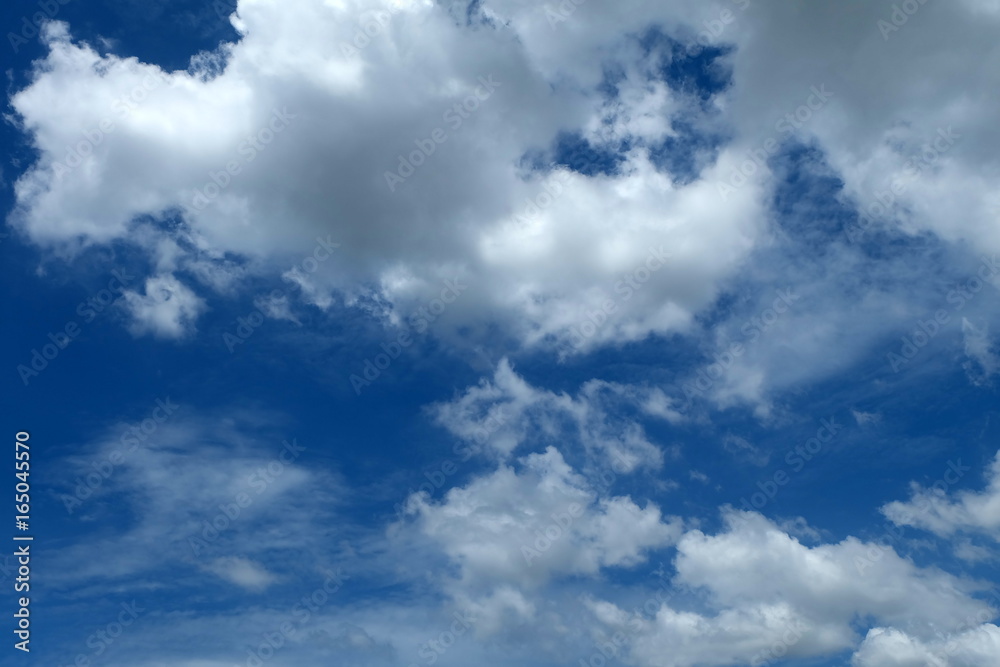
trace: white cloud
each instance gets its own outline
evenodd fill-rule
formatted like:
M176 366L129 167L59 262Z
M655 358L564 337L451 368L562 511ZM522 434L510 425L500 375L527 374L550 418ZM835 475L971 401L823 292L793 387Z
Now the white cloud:
M703 591L708 612L685 611L670 600L650 618L606 602L592 602L587 606L608 633L618 631L626 635L629 659L636 665L682 667L710 665L766 664L770 661L828 656L859 645L854 626L858 617L910 629L915 635L930 639L939 628L956 628L961 619L976 617L975 625L995 616L996 611L970 597L973 585L934 569L923 570L888 549L877 547L883 556L859 574L857 560L867 558L873 546L850 537L839 543L806 547L764 517L753 513L727 511L725 532L710 536L692 529L679 540L675 584Z
M1000 652L1000 628L992 624L986 624L950 635L945 639L938 639L926 642L916 639L897 629L891 628L872 628L861 647L854 657L852 664L858 667L924 667L928 665L947 665L951 667L973 667L994 664Z
M237 254L261 270L282 271L317 233L333 233L346 251L312 275L294 274L304 300L325 309L373 295L402 314L432 301L443 279L463 279L471 288L441 315L440 335L468 326L458 342L497 326L524 345L555 346L565 355L672 331L700 335L697 318L743 269L768 269L765 251L780 238L768 209L774 186L767 167L725 198L718 190L767 140L812 140L846 187L845 198L867 208L898 181L894 205L878 220L912 234L928 230L949 241L996 252L998 131L978 95L996 87L1000 49L993 38L999 16L988 3L926 4L887 40L877 25L891 10L857 0L834 8L799 2L744 6L727 1L662 3L638 0L625 7L581 6L553 25L544 7L515 0L495 0L481 6L493 25L466 26L444 3L408 2L353 56L344 51L381 3L352 0L333 4L243 2L238 11L239 42L219 48L229 61L221 72L212 58L195 58L191 70L166 73L133 59L104 56L71 40L67 26L53 23L45 34L51 52L12 104L39 151L39 162L17 182L17 208L10 221L38 244L61 250L124 238L139 242L159 258L161 273L185 266L218 291L233 283L234 267L212 271L204 262ZM750 402L767 415L771 390L832 373L859 357L907 313L906 275L895 268L888 292L866 283L860 293L842 286L844 276L874 272L849 252L831 251L816 274L792 273L821 305L806 306L743 358L711 392L721 406ZM656 25L674 37L691 38L726 9L734 16L715 41L735 47L722 66L732 68L732 87L706 101L649 76L683 54L654 48L636 38ZM589 177L557 169L548 179L523 173L518 161L547 149L561 132L579 132L600 148L629 147L617 175ZM164 239L136 238L136 216L181 216L198 245L199 259L185 259ZM705 169L686 186L651 164L647 149L664 137L678 138ZM439 126L447 137L392 194L384 177ZM681 125L730 139L717 154L682 137ZM915 177L908 161L936 141L941 147ZM500 83L484 100L473 98L483 76ZM445 115L465 98L477 105L465 118ZM647 272L650 249L663 247L664 265ZM615 97L602 93L607 73L614 72ZM810 116L794 132L786 114ZM624 279L650 276L634 288Z
M278 295L271 294L257 297L254 301L254 305L259 309L267 316L276 319L290 321L301 325L300 321L292 311L290 301L286 294Z
M987 487L980 492L964 490L948 495L947 490L971 468L962 464L961 459L949 463L949 469L945 474L943 486L939 483L928 489L914 483L911 498L908 502L896 501L886 504L881 511L896 524L922 528L947 539L958 532L982 533L1000 542L1000 453L999 451L986 472Z
M577 329L611 299L615 314L576 347L583 351L600 342L639 340L649 333L687 329L695 312L716 298L718 282L746 257L763 222L757 189L748 187L722 205L711 181L737 158L725 152L706 180L679 187L650 163L645 146L671 133L673 118L697 118L695 101L648 80L657 56L643 54L635 39L606 28L591 33L584 48L589 64L575 72L549 69L546 54L535 53L537 33L521 21L473 31L456 24L439 5L415 2L393 16L390 26L352 59L341 53L371 2L283 5L248 1L239 7L240 42L225 48L230 62L216 77L199 70L165 73L132 59L103 56L72 40L66 27L57 23L46 32L50 53L29 87L13 96L13 104L40 152L40 160L17 183L18 206L12 221L38 244L62 249L130 237L136 216L179 214L206 249L242 255L278 266L318 233L334 233L346 252L308 279L310 301L329 308L331 290L343 292L347 301L374 288L403 312L430 301L440 280L462 278L473 287L443 318L451 325L481 325L489 315L526 344L574 343ZM565 174L556 196L526 225L514 220L543 191L538 177L523 178L516 164L527 153L548 149L560 132L577 130L597 140L604 119L635 145L617 176ZM447 138L395 192L389 192L384 177L440 126ZM605 55L624 67L620 98L609 108L594 78ZM483 87L479 79L492 77L497 87L464 119L448 111ZM556 42L569 54L578 50L568 29ZM636 272L639 290L618 285ZM647 4L652 13L643 23L665 12Z
M277 555L290 549L300 556L316 548L320 523L333 509L340 484L333 473L305 468L296 447L309 446L274 434L275 416L260 410L255 413L232 411L222 419L188 413L171 415L151 432L120 423L101 438L76 450L65 463L66 476L60 480L60 503L72 519L108 527L98 533L88 533L88 539L74 541L52 558L63 565L51 583L59 588L97 583L125 587L145 587L149 575L180 567L182 580L204 570L247 589L266 588L274 577L268 570ZM284 559L285 571L307 567L306 563Z
M701 472L693 470L689 470L689 475L690 479L696 481L700 482L704 484L709 484L710 479L707 475Z
M276 581L276 577L260 564L245 558L233 556L229 557L217 558L206 565L205 569L219 577L251 591L263 591Z
M450 490L441 503L432 502L420 493L410 497L409 512L417 514L420 531L438 542L445 553L460 566L462 583L472 587L515 583L532 589L542 585L556 577L572 575L596 576L605 567L631 567L645 561L647 551L672 544L680 534L681 524L678 518L665 519L653 503L641 508L628 497L598 497L584 479L572 470L555 449L550 448L541 454L531 454L521 459L521 471L505 466L462 487Z
M310 616L308 640L288 644L281 657L297 664L314 664L329 649L356 651L355 662L366 666L398 655L404 664L455 625L457 612L472 628L442 656L442 664L464 664L543 665L556 656L586 658L618 631L624 637L615 650L637 666L736 665L759 659L831 656L858 648L857 664L874 667L886 652L877 632L903 633L911 645L936 647L938 629L957 635L992 620L996 612L970 596L982 586L932 568L921 568L886 547L849 537L839 543L804 546L793 534L819 541L819 532L799 520L776 524L755 513L725 511L726 528L713 535L690 527L699 522L666 515L655 505L588 484L555 449L529 454L475 477L436 501L420 494L410 497L408 515L385 535L383 525L351 526L349 521L327 520L335 501L332 482L324 472L287 464L258 497L253 476L280 454L279 444L266 445L267 418L248 413L228 419L186 420L160 425L152 441L133 451L78 514L101 522L126 508L135 521L97 539L69 545L53 554L53 563L65 573L51 582L59 588L88 583L124 590L148 587L151 574L168 572L181 585L206 585L196 574L207 572L250 592L271 591L291 567L302 577L336 554L355 581L391 582L406 594L327 605ZM206 663L295 618L286 607L224 611L187 611L168 617L149 617L119 650L122 664L142 664L132 652L157 647L167 656L181 635ZM609 575L628 569L630 580L652 561L674 553L672 596L663 606L645 583L619 584ZM194 555L184 536L202 537L207 521L233 510L242 491L254 500L207 545L210 553ZM115 432L92 450L69 461L66 479L91 471L121 445ZM986 625L965 637L961 656L989 649ZM324 525L351 536L351 548L332 547ZM296 558L281 553L294 543Z
M986 382L1000 370L1000 358L993 350L994 345L989 335L988 326L978 327L966 318L962 317L962 332L964 343L965 353L969 360L965 365L966 371L973 383L978 385Z
M206 307L204 301L172 275L157 275L146 280L144 294L129 290L123 293L124 306L133 319L128 329L136 336L148 333L161 338L181 338L193 332L195 320Z
M712 537L692 530L679 541L676 565L679 580L687 585L704 587L716 604L727 606L750 600L789 604L817 622L849 624L854 614L871 615L891 623L923 624L925 629L984 607L968 599L968 585L946 573L920 569L888 548L879 547L880 558L874 559L869 555L870 546L850 536L840 543L806 547L760 515L743 512L730 512L726 516L728 531Z
M327 310L368 297L401 313L429 303L448 279L471 286L441 315L442 335L466 325L471 339L492 327L525 346L550 347L568 355L672 332L695 335L709 354L745 339L743 316L760 317L780 289L795 288L803 300L758 339L707 394L718 405L754 404L766 416L773 390L844 370L890 332L942 307L909 293L908 282L925 268L888 258L875 269L848 240L814 253L816 265L801 269L800 247L775 253L785 233L774 224L769 169L723 197L718 190L768 140L802 139L818 149L854 204L894 200L873 224L998 253L1000 139L992 96L1000 83L996 2L926 3L886 40L878 29L889 8L869 2L740 3L710 1L585 3L554 27L538 2L499 0L483 4L494 26L468 27L447 11L447 3L410 2L357 54L343 53L375 2L296 3L244 0L234 21L242 39L219 50L229 59L223 72L212 55L194 59L191 71L166 73L132 58L102 57L54 23L46 31L49 54L11 104L40 158L17 182L13 225L39 246L63 254L123 239L147 250L156 273L124 299L134 333L178 339L192 332L207 304L177 277L185 272L217 292L232 294L248 272L285 272L306 302ZM739 664L781 649L795 659L855 649L858 667L917 664L941 648L933 629L992 613L970 597L973 584L854 538L808 547L788 533L818 535L808 527L730 511L724 531L710 536L648 502L596 491L581 474L617 461L621 471L662 469L665 450L648 437L639 419L685 422L671 391L592 380L570 395L533 386L503 361L490 379L433 409L440 424L462 440L488 442L499 467L449 492L442 501L411 497L412 519L376 557L360 548L359 568L407 562L415 542L451 567L419 582L433 589L410 607L387 603L350 618L365 626L351 641L358 647L418 641L439 631L426 617L427 600L443 595L476 611L479 637L498 641L510 627L537 626L530 648L557 653L585 632L631 627L627 654L637 665ZM198 534L209 511L231 500L266 454L238 438L190 457L191 429L163 429L168 443L140 451L104 489L126 495L138 519L119 533L59 552L56 582L130 576L189 559L185 544L159 545L179 528ZM647 77L666 53L645 53L637 38L655 24L673 35L695 34L725 7L737 16L720 39L732 45L733 86L704 102ZM947 537L969 531L997 538L1000 525L1000 454L983 491L952 493L916 488L912 500L883 508L890 519ZM651 618L632 618L602 575L641 564L655 551L676 546L676 583L699 589L693 599L664 606ZM264 531L284 503L251 507L241 525L218 542L224 554L205 567L245 589L265 588L273 580L261 554L288 538ZM630 145L614 175L526 174L518 161L546 149L566 131L579 131L601 149ZM732 139L717 153L691 146L702 172L690 184L654 166L647 149L665 137L680 137L683 122ZM326 489L318 472L293 465L268 492L309 506L293 526L302 543L319 548L311 495ZM958 638L957 664L981 664L996 652L996 627L969 625ZM310 275L287 266L322 234L332 234L345 251ZM998 368L987 338L993 315L965 331L965 352L988 377ZM707 335L699 318L724 290L751 287L760 293L738 294L740 310ZM385 177L441 127L447 139L390 193ZM576 451L537 450L570 437L588 456L579 473L566 462ZM458 647L447 659L468 664L497 664L479 647ZM279 300L258 303L273 317L295 318L293 303ZM729 446L764 464L768 453L734 435ZM265 632L276 615L261 612L218 622L230 630L251 616ZM599 90L608 71L621 73L616 100ZM805 107L810 119L794 134L781 121ZM170 231L136 222L146 215L183 222ZM824 85L832 94L819 110L802 106ZM591 625L573 626L584 592ZM463 99L477 106L464 117L448 114ZM970 561L983 556L981 546L959 543ZM483 77L500 84L483 99ZM871 414L854 412L858 424L873 424Z
M434 405L431 410L438 423L458 437L475 444L486 445L502 457L507 457L526 441L559 441L568 436L579 442L591 459L590 464L600 468L614 467L615 473L629 473L641 467L659 469L664 457L662 449L649 440L641 424L634 418L620 416L622 409L634 408L640 414L677 424L685 419L673 406L673 401L659 389L593 380L586 382L575 397L533 387L514 371L506 357L499 362L491 381L485 379L451 401Z
M969 7L920 3L919 11L885 39L878 22L890 18L892 6L857 1L830 7L806 2L763 4L741 13L730 37L738 44L736 90L732 98L732 114L751 147L766 133L773 133L776 120L804 103L812 85L827 85L833 96L827 107L814 114L802 131L816 138L845 182L848 194L866 207L878 200L878 192L889 193L895 204L885 219L912 231L929 229L949 240L963 239L990 253L1000 249L992 207L995 206L998 131L974 92L997 82L1000 53L995 36L1000 16L969 10ZM926 148L930 163L909 165ZM903 192L890 192L892 182L899 182ZM960 57L953 48L958 41L965 47Z
M852 409L851 413L858 425L863 427L880 424L882 420L882 415L876 412L868 412Z

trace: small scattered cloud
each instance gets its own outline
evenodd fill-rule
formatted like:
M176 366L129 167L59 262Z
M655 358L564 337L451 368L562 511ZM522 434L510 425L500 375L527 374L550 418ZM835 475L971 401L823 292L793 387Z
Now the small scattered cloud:
M129 329L134 336L149 334L159 338L180 339L194 333L194 321L206 308L204 301L171 274L154 276L146 280L144 293L140 294L130 290L123 293L124 306L132 318Z
M205 566L206 570L225 580L251 591L260 592L271 586L278 579L275 575L267 571L262 565L246 558L233 556L218 558Z

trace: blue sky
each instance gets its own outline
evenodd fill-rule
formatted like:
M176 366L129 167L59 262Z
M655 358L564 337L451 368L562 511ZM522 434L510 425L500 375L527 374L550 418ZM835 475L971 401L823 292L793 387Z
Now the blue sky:
M31 434L31 653L5 646L0 664L152 667L518 665L963 667L997 664L1000 647L997 542L1000 538L997 400L1000 251L996 110L1000 8L994 0L812 3L748 0L527 3L419 1L82 3L53 1L4 7L6 94L2 196L7 432ZM16 610L14 557L0 560L7 609Z

